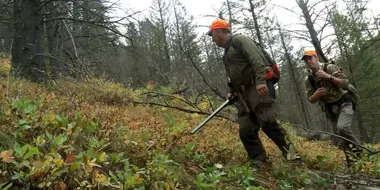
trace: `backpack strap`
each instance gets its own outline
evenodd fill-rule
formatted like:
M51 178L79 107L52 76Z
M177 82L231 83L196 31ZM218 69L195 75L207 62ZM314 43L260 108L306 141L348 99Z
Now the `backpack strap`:
M228 49L231 45L235 50L239 51L243 51L238 47L237 47L233 40L234 37L238 35L242 35L240 34L235 34L231 36L230 46L229 46L225 49L228 50Z
M316 83L315 78L311 75L313 74L309 74L308 77L308 79L314 90L318 89L316 87ZM322 69L325 73L327 71L327 67L329 63L323 63L322 68Z
M309 82L314 90L317 90L316 83L315 79L312 74L309 74L308 77ZM326 112L326 108L324 104L325 103L323 103L319 101L318 102L318 103L321 107L323 112Z
M227 81L229 87L231 88L233 87L229 85L231 85L230 82L231 82L230 79L230 75L229 70L227 64L228 64L227 61L228 63L227 57L227 53L229 49L231 46L231 45L235 48L233 44L232 43L232 38L236 35L234 35L230 37L229 42L230 40L228 47L227 45L224 51L224 55L223 59L225 60L223 60L225 68L226 73Z
M323 71L326 72L327 72L327 67L329 63L323 63Z
M308 75L308 79L313 89L316 90L317 88L316 87L316 83L314 77L312 75Z

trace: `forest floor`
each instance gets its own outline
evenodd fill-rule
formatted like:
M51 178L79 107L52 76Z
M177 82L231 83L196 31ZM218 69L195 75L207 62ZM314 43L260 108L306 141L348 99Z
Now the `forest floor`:
M26 81L13 79L0 69L0 106L0 188L5 189L25 189L29 188L54 189L81 189L85 188L98 189L311 189L376 189L380 184L380 159L380 155L364 156L350 171L345 167L344 154L328 141L310 141L297 135L294 127L282 122L283 126L288 130L296 148L303 159L304 163L292 163L283 158L278 148L260 130L260 136L273 166L264 171L250 166L246 153L239 139L237 124L226 119L215 117L194 135L189 132L207 116L195 113L189 113L150 104L143 104L147 99L144 95L148 91L152 91L153 87L132 90L121 85L103 80L96 80L92 82L76 83L65 81L57 81L53 84L43 86ZM156 101L165 102L169 105L182 106L180 95L169 100L162 98ZM210 112L208 101L204 100L197 105ZM169 88L154 89L163 94L170 92ZM380 149L380 145L365 145L371 149Z

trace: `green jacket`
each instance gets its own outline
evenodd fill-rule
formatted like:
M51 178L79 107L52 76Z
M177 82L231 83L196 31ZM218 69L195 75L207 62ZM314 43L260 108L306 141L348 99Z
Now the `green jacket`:
M227 41L225 47L225 51L223 57L223 61L226 67L227 77L229 78L229 82L232 88L231 91L234 91L234 89L239 89L243 85L247 86L249 84L266 84L264 77L264 71L266 67L264 60L263 60L258 48L253 41L249 37L242 35L235 35L234 37L230 37ZM233 43L243 52L236 51L231 45L233 39Z

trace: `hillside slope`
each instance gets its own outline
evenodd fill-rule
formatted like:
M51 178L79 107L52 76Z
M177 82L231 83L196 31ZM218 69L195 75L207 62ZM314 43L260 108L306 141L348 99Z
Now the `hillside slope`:
M299 189L303 187L307 189L335 189L345 184L347 189L356 183L371 184L379 183L371 178L380 177L380 157L376 155L366 158L357 164L354 172L361 172L360 176L356 175L357 181L345 170L343 153L326 141L309 141L296 135L291 126L283 123L291 133L291 137L305 162L304 164L293 164L282 158L279 150L264 134L260 132L265 147L273 164L268 170L259 170L250 166L244 149L239 139L237 123L215 117L194 136L188 133L207 116L162 107L135 103L147 101L142 94L152 88L134 90L125 88L121 85L101 80L83 83L74 83L62 81L44 87L25 81L13 79L2 73L0 83L1 92L0 97L0 153L0 184L11 189L23 189L27 187L58 189L69 189L89 187L103 189ZM179 95L167 104L182 106ZM168 92L169 88L155 89L161 93ZM208 106L206 102L200 102L205 110ZM358 179L367 179L362 182Z

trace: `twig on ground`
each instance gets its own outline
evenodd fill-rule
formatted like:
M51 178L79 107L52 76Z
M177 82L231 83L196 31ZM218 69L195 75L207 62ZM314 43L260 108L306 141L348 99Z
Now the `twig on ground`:
M203 115L211 115L211 113L203 112L204 111L191 110L183 108L170 105L166 104L168 105L152 102L143 102L135 101L129 98L128 102L135 104L150 105L152 105L164 107L178 110L189 113L195 113ZM223 118L229 120L229 121L233 121L235 120L226 116L216 114L215 117Z
M186 104L199 110L200 111L202 110L196 106L195 103L193 103L188 100L184 98L178 97L173 95L165 94L157 92L147 92L145 93L140 94L143 95L147 94L149 96L150 94L154 94L155 95L168 97L179 100L180 101L186 103Z
M366 150L371 154L369 155L372 155L380 153L380 150L374 151L367 148L361 145L356 143L351 140L339 135L333 133L322 131L317 131L308 129L300 125L293 125L299 127L307 131L317 133L321 133L326 134L337 137L341 139L345 140L355 145L356 146L357 146Z

